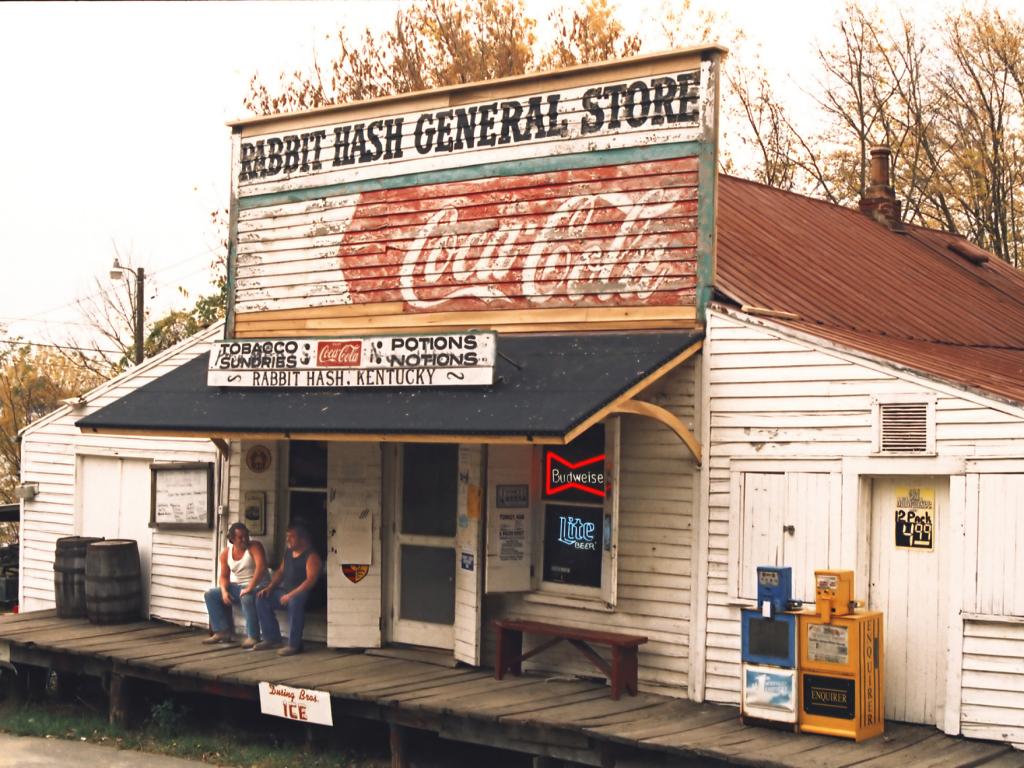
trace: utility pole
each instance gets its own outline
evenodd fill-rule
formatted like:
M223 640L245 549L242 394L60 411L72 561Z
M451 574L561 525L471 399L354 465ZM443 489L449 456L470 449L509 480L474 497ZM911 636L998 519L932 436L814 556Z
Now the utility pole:
M144 355L144 315L145 273L144 268L139 267L135 274L136 281L135 334L134 362L137 366L143 361Z
M134 364L138 365L143 361L144 355L144 303L145 281L145 270L141 267L134 269L121 265L116 257L109 274L112 280L121 280L125 270L136 277L136 292L134 326Z

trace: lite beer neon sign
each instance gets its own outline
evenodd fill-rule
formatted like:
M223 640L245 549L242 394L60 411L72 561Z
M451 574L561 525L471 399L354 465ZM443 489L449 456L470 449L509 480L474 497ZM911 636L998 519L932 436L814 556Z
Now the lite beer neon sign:
M605 481L603 469L599 471L587 470L586 468L604 461L605 453L573 463L549 450L546 456L545 479L545 492L548 497L571 489L575 489L602 498L606 496L604 487Z
M580 550L596 550L595 536L596 526L594 522L587 522L578 517L568 516L560 516L559 523L559 542Z

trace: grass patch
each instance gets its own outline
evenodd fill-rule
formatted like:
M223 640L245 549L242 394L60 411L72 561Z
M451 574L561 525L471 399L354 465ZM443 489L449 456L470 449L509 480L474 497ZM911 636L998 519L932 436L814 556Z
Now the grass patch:
M267 722L270 718L256 714L248 728L207 717L204 724L196 721L200 714L174 699L169 698L158 702L150 708L150 715L139 727L128 729L110 726L106 714L82 704L65 704L51 700L35 703L3 702L0 706L0 731L16 735L66 739L173 756L228 766L255 768L381 768L390 763L369 747L347 748L331 742L313 748L305 744L303 732L282 720L281 727ZM337 741L337 726L330 735Z

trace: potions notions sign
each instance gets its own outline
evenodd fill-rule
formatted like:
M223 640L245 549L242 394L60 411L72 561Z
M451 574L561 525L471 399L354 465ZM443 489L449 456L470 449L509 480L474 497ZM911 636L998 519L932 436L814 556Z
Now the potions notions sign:
M274 388L326 388L474 386L492 385L496 352L496 334L487 332L425 335L365 337L344 339L310 339L229 340L214 343L211 349L207 383L211 386Z

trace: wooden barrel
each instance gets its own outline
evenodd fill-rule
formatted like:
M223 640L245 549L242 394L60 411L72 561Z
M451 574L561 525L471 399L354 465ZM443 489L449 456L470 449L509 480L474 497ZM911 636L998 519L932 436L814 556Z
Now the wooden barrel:
M110 624L125 623L140 620L142 611L142 587L140 561L137 542L133 540L113 539L91 543L87 546L85 587L87 616L93 624Z
M96 537L75 537L62 537L57 540L54 565L54 588L57 616L61 618L80 618L86 616L85 581L85 571L86 551L88 544L103 540Z

